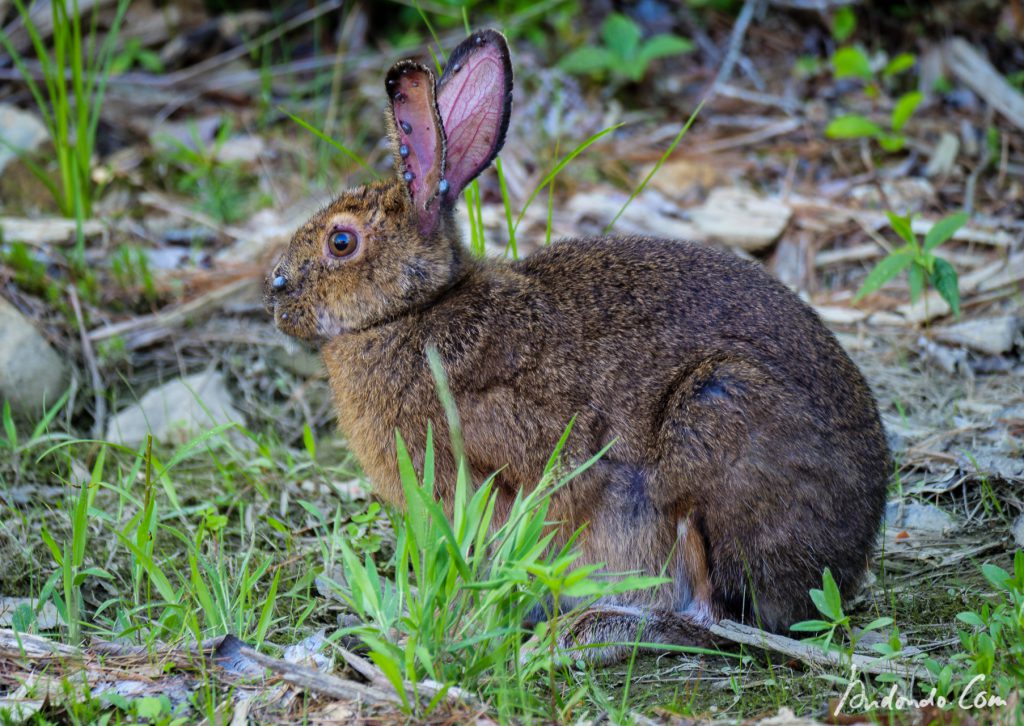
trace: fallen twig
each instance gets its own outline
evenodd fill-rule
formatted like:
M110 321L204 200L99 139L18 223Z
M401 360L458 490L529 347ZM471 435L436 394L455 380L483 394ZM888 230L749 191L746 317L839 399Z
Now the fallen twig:
M988 60L967 41L962 38L954 37L945 44L944 55L948 68L957 79L972 90L1020 129L1024 129L1024 98L992 65Z
M68 292L81 337L83 353L89 373L94 394L94 418L92 430L92 438L101 439L106 418L106 400L103 394L104 388L90 339L86 329L80 303L75 285L71 283L68 287Z
M719 87L728 80L739 57L745 35L757 4L757 0L745 0L744 4L733 27L726 53L718 72L705 98L711 99L717 94Z
M825 651L816 646L803 643L790 638L724 619L716 625L711 626L711 632L717 636L733 642L781 653L812 665L825 666L856 667L858 671L871 674L896 673L903 676L918 678L926 676L927 671L915 663L905 661L885 660L858 654L853 654L848 658L842 654L830 651Z
M403 702L397 694L368 685L322 673L309 667L264 655L249 647L241 647L239 653L279 675L286 682L322 695L344 700L358 700L374 704L383 703L399 705Z
M190 321L212 314L223 304L244 294L249 291L258 289L259 280L252 277L244 277L227 283L183 304L149 315L137 317L117 323L110 324L90 331L88 335L92 343L117 336L136 335L134 339L125 341L126 349L133 349L145 346L170 335L172 331Z

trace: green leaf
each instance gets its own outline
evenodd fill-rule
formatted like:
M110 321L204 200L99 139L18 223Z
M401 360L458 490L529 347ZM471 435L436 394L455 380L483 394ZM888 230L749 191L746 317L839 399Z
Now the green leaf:
M914 251L905 248L888 256L879 262L871 272L855 296L854 303L860 300L867 295L877 290L888 281L897 275L904 269L913 263L915 256Z
M863 631L869 631L876 630L883 627L887 627L893 624L894 620L890 617L879 617L869 623L862 628Z
M904 216L897 215L892 212L886 212L888 219L893 230L914 249L918 247L916 238L912 230L910 215Z
M893 134L883 133L877 138L880 145L886 152L893 153L902 150L905 144L905 137L899 134Z
M837 585L829 568L826 567L823 573L823 590L826 601L831 611L830 613L825 613L832 616L834 620L839 620L843 617L843 613L841 605L841 596Z
M902 53L893 58L884 68L882 73L885 78L889 78L895 75L912 68L916 61L916 56L911 53Z
M621 60L631 60L635 58L641 35L641 31L638 25L631 19L621 13L612 13L607 17L602 26L602 36L605 46Z
M869 59L860 49L853 47L844 47L836 51L832 58L832 63L834 71L834 75L837 80L850 77L859 78L866 81L871 81L872 75Z
M316 445L313 433L307 422L303 426L303 433L302 431L304 445L307 452L312 460L316 460Z
M898 100L893 109L891 120L892 129L896 132L900 132L914 112L923 100L923 94L918 91L912 91L902 95Z
M576 49L561 59L558 64L559 68L567 72L578 75L594 75L612 69L618 65L615 56L607 48L586 46Z
M946 217L936 222L926 234L923 248L925 252L930 252L943 243L951 238L969 219L969 215L961 212Z
M1009 573L999 566L991 564L985 564L981 566L982 573L988 582L998 589L1003 590L1007 590L1007 582L1011 579Z
M985 628L986 626L985 622L975 612L969 611L959 613L956 617L957 619L971 626L981 628Z
M856 16L853 10L848 6L843 6L838 9L834 15L832 21L832 33L835 40L841 43L846 41L852 34L856 28Z
M673 34L660 34L652 37L644 43L640 49L638 58L644 68L654 59L687 53L692 51L694 46L691 41Z
M825 133L828 138L839 139L864 138L876 138L884 133L881 127L863 116L855 115L845 115L832 120L826 128Z
M960 299L957 273L954 267L944 259L936 257L931 279L932 283L941 296L949 305L956 317L960 317Z
M918 300L923 291L925 276L925 269L919 264L915 263L907 269L908 279L908 283L911 302L914 303Z
M789 627L791 631L804 632L819 632L831 629L832 627L832 623L821 620L808 620L796 623Z

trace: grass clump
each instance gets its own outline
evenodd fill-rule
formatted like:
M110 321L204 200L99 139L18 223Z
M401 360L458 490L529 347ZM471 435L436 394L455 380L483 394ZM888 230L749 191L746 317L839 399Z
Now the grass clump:
M128 0L119 0L113 20L102 42L97 40L98 12L94 7L87 29L83 28L83 20L77 1L51 3L53 33L49 44L45 41L23 0L14 0L14 4L29 36L43 75L42 88L17 50L5 35L0 34L0 45L12 59L37 105L54 147L60 179L59 185L53 182L47 170L32 163L29 168L49 190L64 215L81 220L92 216L92 206L98 191L98 184L92 179L91 166L101 109L114 58L121 23L129 4Z
M559 474L558 457L571 425L552 456L542 481L529 493L519 492L504 519L497 518L498 495L492 476L473 492L464 463L456 481L452 514L449 518L435 493L434 448L428 433L422 477L418 477L402 438L398 436L399 469L408 507L395 521L394 581L385 580L370 555L361 558L344 540L340 542L346 586L333 585L363 624L346 630L366 644L372 658L401 696L406 710L417 717L427 715L454 685L494 706L503 716L543 715L562 722L577 698L558 694L554 687L557 628L563 604L588 604L599 596L650 587L663 581L658 578L636 576L608 579L596 576L599 565L576 565L580 553L574 547L577 532L560 548L554 542L557 531L548 520L551 495L595 462L596 457L568 474ZM524 622L541 611L549 618L526 648ZM547 681L548 692L529 684ZM422 692L433 694L433 698L416 698Z

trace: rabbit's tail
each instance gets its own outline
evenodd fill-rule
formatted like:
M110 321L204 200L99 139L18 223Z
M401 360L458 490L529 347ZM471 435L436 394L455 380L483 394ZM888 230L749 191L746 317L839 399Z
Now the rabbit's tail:
M663 646L681 646L687 648L713 649L725 643L713 635L709 629L713 621L701 612L677 612L620 605L599 604L584 611L571 622L559 638L559 646L564 656L600 664L618 662L628 657L636 650L675 650Z

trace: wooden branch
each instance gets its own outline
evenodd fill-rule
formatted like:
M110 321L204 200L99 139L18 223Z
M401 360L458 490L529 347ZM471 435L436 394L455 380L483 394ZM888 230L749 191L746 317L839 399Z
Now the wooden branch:
M973 91L1020 129L1024 129L1024 96L1010 85L985 57L968 42L962 38L955 37L945 43L944 56L947 65L953 76Z
M803 643L787 637L730 621L724 620L711 627L711 632L718 637L734 642L780 653L813 665L825 667L842 667L855 666L858 672L873 674L894 673L905 677L922 678L927 676L927 671L915 663L907 661L884 660L854 653L849 661L842 654L823 650L816 646Z
M264 655L248 647L240 647L240 654L279 675L284 681L307 690L336 699L350 701L356 700L374 704L384 703L398 705L402 703L400 697L396 694L350 680L336 677L305 666Z

